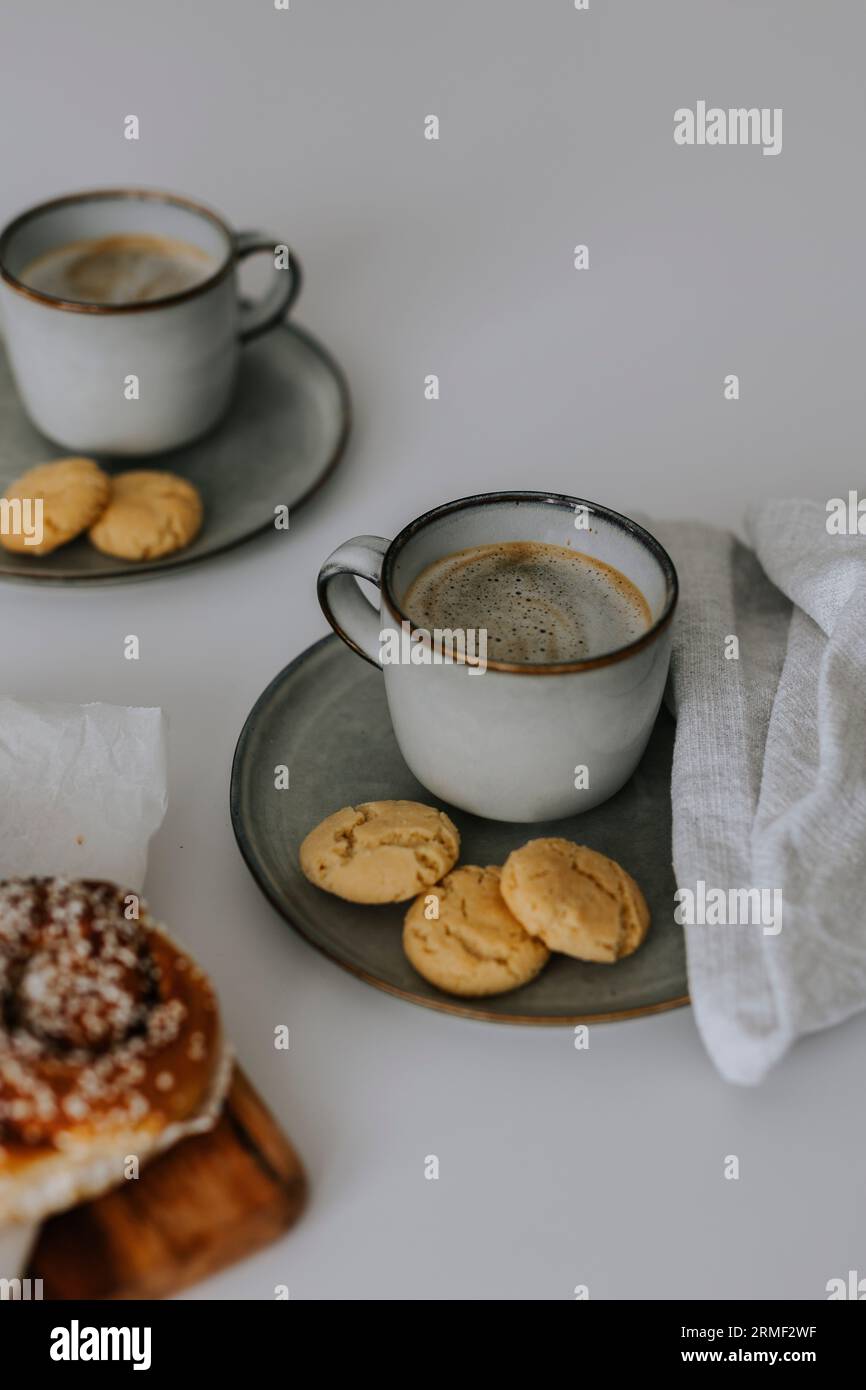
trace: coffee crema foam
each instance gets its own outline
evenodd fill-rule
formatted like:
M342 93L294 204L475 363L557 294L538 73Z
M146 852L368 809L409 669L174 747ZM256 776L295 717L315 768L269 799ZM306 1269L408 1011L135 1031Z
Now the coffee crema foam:
M563 663L595 657L630 644L645 633L653 622L649 606L640 590L616 568L600 560L559 545L530 541L508 541L463 549L433 562L413 580L402 604L414 625L429 629L486 630L488 659L516 664Z
M81 240L56 247L33 260L20 272L19 279L27 287L62 300L114 306L149 302L186 291L208 279L218 267L216 258L193 244L179 239L147 234L116 234L110 236Z

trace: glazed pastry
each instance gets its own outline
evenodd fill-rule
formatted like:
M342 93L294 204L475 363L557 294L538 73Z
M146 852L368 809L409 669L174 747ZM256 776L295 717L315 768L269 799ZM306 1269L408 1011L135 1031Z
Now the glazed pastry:
M137 1175L138 1164L187 1134L212 1128L228 1084L230 1057L223 1043L216 999L204 972L151 919L142 900L111 883L32 878L0 881L0 1221L39 1219Z

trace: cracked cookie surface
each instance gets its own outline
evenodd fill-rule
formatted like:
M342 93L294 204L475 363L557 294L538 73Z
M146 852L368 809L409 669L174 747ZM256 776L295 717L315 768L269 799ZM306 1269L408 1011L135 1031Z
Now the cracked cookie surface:
M426 980L445 992L466 997L493 995L517 988L534 979L549 959L549 948L526 931L510 911L500 891L500 869L492 867L463 866L447 875L437 887L416 899L406 914L402 942L409 961ZM428 899L434 895L438 898L438 918L427 918Z
M550 949L586 961L612 963L634 952L644 940L650 927L650 911L638 884L618 863L591 849L557 837L532 840L509 856L502 871L502 893L511 911L529 932L545 943Z
M373 802L341 808L309 832L299 849L300 867L313 884L346 900L367 905L406 901L434 884L453 867L459 854L460 840L458 830L444 812L414 801L395 800Z
M0 543L8 550L36 556L45 555L73 539L95 522L108 502L110 491L110 478L94 461L84 457L70 457L39 465L29 470L11 484L3 496L8 502L42 500L42 538L38 544L29 544L24 530L0 531Z
M131 560L151 559L167 555L188 545L200 531L203 511L198 490L185 479L169 472L153 470L131 470L113 477L107 506L89 532L89 540L101 552L111 556Z

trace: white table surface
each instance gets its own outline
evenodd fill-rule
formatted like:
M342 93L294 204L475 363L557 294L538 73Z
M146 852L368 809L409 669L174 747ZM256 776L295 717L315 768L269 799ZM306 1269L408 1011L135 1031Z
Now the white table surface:
M595 1298L823 1297L827 1279L866 1267L862 1170L864 1017L802 1043L760 1089L724 1085L705 1057L690 1010L593 1029L588 1052L575 1051L570 1031L509 1029L435 1015L368 988L308 948L264 902L236 851L228 816L229 760L246 713L271 676L326 630L313 594L317 565L340 541L360 531L388 535L427 506L485 487L547 487L658 515L694 515L736 526L749 500L794 491L826 498L862 484L864 11L844 3L593 0L588 14L563 1L293 0L286 14L266 0L45 3L3 17L9 67L0 90L3 218L51 194L99 184L140 183L182 190L219 206L237 226L264 226L299 249L307 277L297 317L336 353L352 383L356 422L347 456L328 487L292 519L292 527L178 576L88 592L5 585L0 590L3 693L25 698L162 704L170 719L170 812L152 848L148 898L213 973L243 1064L297 1145L312 1179L309 1211L284 1241L194 1290L193 1297L259 1299L286 1283L293 1298L570 1298L579 1283ZM784 150L675 148L672 111L697 102L784 107ZM722 400L725 373L740 374L741 401ZM590 245L590 271L571 269L575 243ZM423 377L441 375L441 400L424 401ZM275 1024L290 1025L291 1051L273 1050ZM122 139L124 115L140 116L140 142ZM423 140L425 115L441 117L440 142ZM140 636L141 661L124 660L123 637ZM439 1155L440 1181L424 1180L425 1155ZM740 1181L723 1178L727 1154L740 1156Z

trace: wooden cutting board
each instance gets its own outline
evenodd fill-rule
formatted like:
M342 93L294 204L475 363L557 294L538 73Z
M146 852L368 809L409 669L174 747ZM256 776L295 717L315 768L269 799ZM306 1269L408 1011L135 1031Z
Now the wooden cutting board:
M307 1184L298 1156L240 1069L235 1068L223 1115L211 1133L186 1139L149 1164L138 1179L47 1221L42 1229L26 1275L42 1279L45 1299L146 1299L166 1296L208 1277L278 1238L295 1222L304 1204Z

